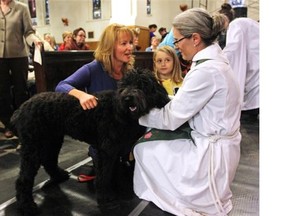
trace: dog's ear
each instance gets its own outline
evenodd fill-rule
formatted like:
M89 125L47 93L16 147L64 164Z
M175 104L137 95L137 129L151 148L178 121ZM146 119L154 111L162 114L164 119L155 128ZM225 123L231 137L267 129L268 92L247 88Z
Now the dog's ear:
M145 69L141 72L147 74L144 76L149 77L149 87L148 87L150 91L153 95L153 99L155 104L154 107L161 108L165 106L170 100L168 96L168 94L165 88L159 82L156 77L154 72L148 69Z
M156 106L157 108L161 108L165 106L170 100L166 90L165 89L160 83L158 88L157 86L155 93L156 95Z
M166 90L163 86L157 79L155 76L156 75L152 72L150 75L149 84L149 92L153 95L151 101L152 99L154 103L154 107L161 108L165 106L170 100L168 94Z

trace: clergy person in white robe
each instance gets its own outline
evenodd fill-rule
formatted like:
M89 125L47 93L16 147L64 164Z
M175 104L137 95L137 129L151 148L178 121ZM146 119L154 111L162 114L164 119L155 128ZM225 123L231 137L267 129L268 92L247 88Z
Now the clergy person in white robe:
M226 46L223 50L227 57L235 75L239 83L240 88L240 92L242 100L242 111L257 109L259 108L259 23L251 18L235 18L229 25L227 31L226 42Z
M134 191L139 198L152 202L162 210L178 216L221 215L227 215L233 207L231 200L232 194L230 187L235 175L240 157L240 147L241 135L239 131L241 107L240 94L237 81L233 77L232 70L219 45L215 41L219 32L220 25L205 9L194 8L181 13L173 19L174 46L182 53L184 60L192 60L192 67L185 77L182 85L173 99L163 109L154 109L148 114L140 118L139 123L153 129L145 134L141 139L146 141L137 143L133 151L136 162L134 176ZM152 139L156 133L165 130L167 134L176 132L180 126L188 122L191 138Z

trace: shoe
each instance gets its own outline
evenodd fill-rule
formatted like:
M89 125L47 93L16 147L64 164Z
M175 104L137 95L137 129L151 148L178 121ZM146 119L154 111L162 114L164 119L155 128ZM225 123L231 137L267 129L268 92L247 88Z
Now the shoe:
M82 175L79 175L77 179L79 181L77 182L84 183L82 182L87 182L91 181L95 179L95 176L80 174Z
M13 132L7 129L6 129L4 133L4 136L7 138L12 138L14 136Z

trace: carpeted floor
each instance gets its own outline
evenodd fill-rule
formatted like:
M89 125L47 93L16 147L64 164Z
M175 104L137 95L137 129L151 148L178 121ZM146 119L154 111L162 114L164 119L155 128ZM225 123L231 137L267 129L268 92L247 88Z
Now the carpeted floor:
M87 157L88 145L71 139L72 138L66 137L64 146L63 146L59 160L60 166L71 171L72 175L70 180L61 184L57 187L47 188L43 187L48 177L46 173L40 170L35 181L35 199L42 212L41 216L50 216L54 215L69 216L88 216L92 215L97 216L169 216L170 214L162 211L153 204L145 201L140 200L135 196L133 200L121 202L121 208L109 213L101 213L97 206L95 198L96 193L94 187L93 182L87 183L79 183L77 180L77 175L82 172L91 169L92 164L90 158ZM234 195L233 202L234 207L229 216L259 216L259 122L247 119L242 121L241 131L242 135L241 152L241 157L239 166L234 180L232 186L232 190ZM19 153L16 148L18 144L17 136L8 140L4 138L1 132L1 124L0 127L0 216L13 216L17 215L15 208L15 197L14 183L19 171Z

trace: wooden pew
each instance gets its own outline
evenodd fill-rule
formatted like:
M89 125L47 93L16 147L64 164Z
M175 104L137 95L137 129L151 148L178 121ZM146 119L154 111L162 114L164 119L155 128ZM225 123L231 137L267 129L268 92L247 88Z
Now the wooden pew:
M41 92L50 91L54 91L56 86L59 82L67 77L73 73L79 68L85 64L90 62L94 60L93 51L52 51L50 52L46 51L41 52L42 61L42 65L36 62L33 62L34 67L36 87L37 93ZM140 67L147 68L153 70L153 52L135 52L135 67Z
M141 51L139 52L134 52L133 55L135 55L135 62L134 67L136 68L138 67L151 69L149 70L153 71L153 52L149 52Z

